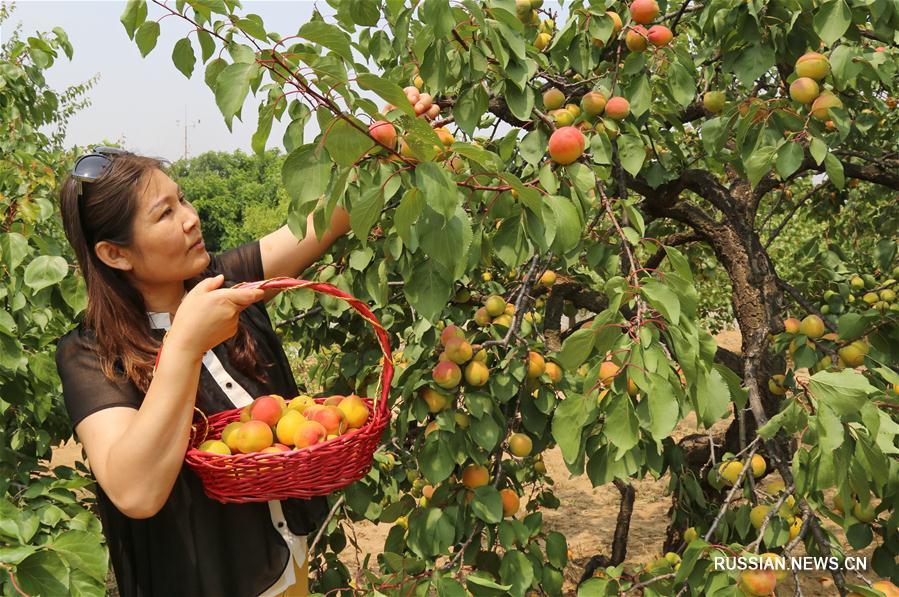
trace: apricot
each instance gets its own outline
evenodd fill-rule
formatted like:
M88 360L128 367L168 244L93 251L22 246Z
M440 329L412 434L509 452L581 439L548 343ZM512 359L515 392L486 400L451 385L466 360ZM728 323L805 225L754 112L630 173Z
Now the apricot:
M899 588L895 584L888 580L880 580L872 583L871 588L882 592L887 597L899 597Z
M749 516L752 526L757 530L759 530L765 518L771 510L771 507L767 505L761 504L752 508Z
M858 501L853 505L852 514L860 521L866 523L872 522L876 517L876 512L874 507L870 503L867 507L863 507Z
M283 413L284 405L283 397L272 395L258 397L250 406L250 415L252 420L262 421L271 426L275 426Z
M606 11L606 15L607 15L612 19L613 23L613 34L616 35L620 32L623 27L623 23L621 18L616 12L610 11Z
M437 104L432 104L431 106L425 113L426 118L433 120L435 118L440 114L440 106Z
M759 556L765 560L770 560L776 563L780 561L781 556L777 554L770 552L765 552ZM777 568L771 571L774 572L777 583L781 581L787 576L788 572L785 567L784 569Z
M338 406L345 396L339 395L332 395L325 399L322 404L326 406Z
M281 443L276 443L260 451L262 453L276 453L281 452L290 451L291 448Z
M739 587L748 595L755 596L765 596L769 595L773 592L777 582L774 571L770 570L745 570L740 573Z
M492 322L493 325L507 329L512 325L512 317L504 313L503 314L495 318Z
M509 488L505 488L499 491L501 499L504 517L512 517L517 513L520 508L520 499L517 493L513 490Z
M521 458L529 456L531 453L534 446L530 437L522 433L515 433L510 436L509 443L509 450L512 455Z
M605 361L600 365L599 374L599 380L604 385L610 385L618 374L620 370L620 367L612 361Z
M635 22L646 25L652 22L659 14L659 6L655 0L634 0L630 6L631 17Z
M324 440L328 434L324 426L317 421L312 420L308 420L302 422L297 428L293 440L293 445L299 449L306 448L316 444Z
M486 363L488 355L486 349L481 348L473 357L474 360L479 362Z
M447 360L437 364L432 371L433 378L438 385L445 389L453 388L458 385L461 380L462 373L458 365L451 361Z
M487 312L486 307L481 307L475 312L474 319L476 324L482 327L486 326L490 324L492 318Z
M558 127L565 127L573 124L575 117L571 112L565 109L557 109L549 112L553 119L554 124Z
M785 376L781 374L776 374L771 377L768 381L768 388L770 393L774 395L781 396L786 394L786 390L784 386Z
M414 104L419 101L420 97L420 92L418 88L414 86L406 86L403 90L410 104Z
M823 320L818 315L809 315L801 321L799 328L799 333L809 338L814 339L820 338L824 334L825 328Z
M436 421L432 421L426 426L424 434L425 438L431 433L437 430L438 428L437 423Z
M848 345L843 347L838 350L838 356L842 359L844 363L850 367L858 367L864 364L865 356L867 355L869 347L866 341L860 339L854 341Z
M506 301L500 296L496 295L492 295L487 298L484 305L487 313L490 317L498 317L504 313L506 306Z
M829 110L832 108L842 108L843 104L841 100L830 91L824 91L813 101L811 108L811 113L813 117L819 120L824 121L830 119Z
M661 25L653 25L648 32L648 39L651 44L657 47L664 47L668 45L673 38L673 33L668 27Z
M454 412L454 419L458 427L464 429L468 428L470 425L470 417L467 413L461 412Z
M581 131L574 127L570 126L563 126L555 131L551 135L548 146L549 153L553 161L562 165L570 164L580 158L584 151L586 143L585 137Z
M438 127L433 129L437 134L441 141L444 146L448 146L452 145L455 141L454 137L450 131L444 127Z
M489 473L486 467L480 465L470 464L463 469L462 476L462 484L469 489L474 489L478 487L485 486L489 481Z
M816 52L808 52L799 58L795 65L795 72L800 77L807 77L819 81L824 79L830 72L830 64L828 58L821 54Z
M450 360L459 365L466 363L472 358L473 353L471 345L464 338L454 337L449 340L446 344L446 352Z
M534 41L534 45L537 50L542 51L546 49L550 43L552 39L552 35L548 33L538 33Z
M621 120L625 118L629 115L629 101L623 97L615 96L608 100L605 111L606 116L614 120Z
M350 395L343 399L337 407L343 414L347 428L352 429L357 429L362 427L368 419L370 412L368 406L362 398L356 395Z
M307 420L298 410L288 410L281 418L277 424L275 433L279 442L289 445L293 445L294 438L297 429L301 424Z
M473 359L465 368L465 380L467 384L477 387L485 385L489 378L489 370L485 363Z
M309 407L316 404L315 400L311 396L305 395L300 395L288 402L287 409L290 410L296 410L302 414Z
M464 339L464 331L459 327L453 324L450 324L443 329L440 336L440 341L441 345L445 347L450 340L455 337Z
M376 121L369 125L369 133L371 137L381 144L391 149L395 148L397 140L397 132L394 126L390 122L382 121Z
M555 283L556 279L556 274L551 270L546 270L541 276L538 282L539 285L546 287L550 287Z
M252 419L251 414L251 410L253 403L250 403L242 408L240 412L240 416L239 421L242 423L250 421Z
M734 460L722 463L719 467L718 472L723 479L726 485L734 485L739 477L743 469L743 465L740 461Z
M724 93L720 91L707 91L703 97L703 105L706 110L711 113L714 114L721 112L724 107L726 98Z
M754 479L755 478L760 478L765 472L767 468L767 464L765 460L762 456L758 454L754 454L750 462L750 464Z
M557 364L553 362L546 362L545 367L545 372L546 374L554 384L559 383L563 377L563 373L561 367Z
M307 419L319 422L325 429L328 435L335 434L339 435L344 431L346 424L344 417L344 413L337 406L323 406L319 409L315 409L311 414L307 409Z
M231 450L227 444L220 440L208 440L199 445L198 450L209 453L224 455L230 455L232 454Z
M801 530L802 524L802 519L796 516L791 523L789 532L789 536L790 540L795 539L799 534Z
M785 332L792 335L799 333L800 325L801 322L795 317L791 317L784 320L784 324Z
M580 107L577 104L571 103L566 104L564 109L570 112L575 119L580 115L581 111Z
M236 451L236 437L235 432L241 427L242 423L238 421L230 423L223 429L221 439L229 448L232 452Z
M625 39L626 45L631 52L642 52L646 50L648 46L648 30L640 24L631 28L627 33Z
M545 361L542 355L534 351L529 351L528 356L527 377L537 379L545 372Z
M272 429L270 425L260 420L251 420L244 423L236 432L236 436L235 440L237 449L242 453L247 454L253 452L258 452L272 445L274 439Z
M505 307L504 312L506 315L514 315L515 311L515 305L511 303L507 303Z
M697 531L694 527L689 527L684 533L683 538L686 543L689 543L699 538L699 535Z
M435 414L446 409L450 402L450 397L429 387L424 387L421 393L421 397L427 402L429 412Z
M818 84L814 79L807 77L800 77L791 83L789 90L790 95L793 100L803 104L811 104L818 96L820 91Z

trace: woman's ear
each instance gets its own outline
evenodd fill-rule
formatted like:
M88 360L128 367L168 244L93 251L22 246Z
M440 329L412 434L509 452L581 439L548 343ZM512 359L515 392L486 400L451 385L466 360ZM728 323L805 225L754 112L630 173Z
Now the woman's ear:
M99 259L111 268L118 269L124 271L131 271L133 268L128 250L119 245L106 241L101 241L95 244L95 251Z

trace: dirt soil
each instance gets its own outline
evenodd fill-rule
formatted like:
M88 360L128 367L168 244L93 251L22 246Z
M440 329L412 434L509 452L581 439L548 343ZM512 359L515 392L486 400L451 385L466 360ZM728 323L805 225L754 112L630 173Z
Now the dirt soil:
M560 450L556 448L543 453L548 472L555 482L556 494L562 504L559 509L543 511L545 529L561 532L567 537L571 555L565 574L565 595L575 595L577 583L590 556L609 553L621 496L613 484L594 489L586 475L572 478L563 462ZM671 500L666 489L669 479L667 475L657 481L650 478L634 482L636 497L630 531L627 559L628 563L647 563L659 557L665 534ZM376 554L382 551L384 539L391 525L367 523L354 524L356 539L361 549L360 562L366 553ZM802 594L811 597L838 595L829 575L823 572L799 572ZM70 442L55 450L51 465L71 464L75 459L81 459L80 445ZM842 539L847 555L868 556L869 571L872 553L879 543L874 543L866 549L858 551L849 548L840 527L825 519L824 524ZM726 330L715 337L719 345L736 352L740 349L739 332ZM675 440L700 431L692 414L679 424L673 434ZM776 594L782 596L795 594L795 584L789 576L777 586ZM349 547L342 558L351 570L357 569L355 550ZM730 421L725 419L714 426L715 431L726 428ZM801 556L805 553L800 545L792 555ZM872 580L875 575L870 572L864 576ZM853 576L851 582L862 582Z

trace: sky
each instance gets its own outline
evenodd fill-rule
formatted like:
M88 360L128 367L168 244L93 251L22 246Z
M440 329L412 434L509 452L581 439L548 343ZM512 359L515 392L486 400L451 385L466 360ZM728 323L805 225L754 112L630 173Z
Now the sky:
M170 55L175 43L189 31L190 25L175 17L163 18L157 46L146 58L142 58L135 42L129 39L119 19L125 5L124 1L40 0L17 0L11 18L0 26L0 41L7 40L17 24L21 24L21 38L26 38L38 31L49 32L56 26L63 27L75 49L72 61L63 55L46 74L48 85L60 92L70 85L83 83L98 73L100 78L88 93L92 105L73 115L67 129L65 147L98 144L104 140L120 142L134 152L177 160L185 154L185 127L187 134L187 152L190 157L210 150L251 152L250 141L256 129L258 100L248 96L242 111L243 121L233 120L233 132L229 132L211 90L204 83L204 65L200 64L195 35L191 37L199 59L190 80L175 68ZM268 31L275 31L285 36L294 34L310 17L314 7L326 15L334 13L324 0L243 0L241 14L253 13L261 16ZM283 150L282 137L288 121L285 113L283 123L274 122L266 148L278 147ZM148 18L164 14L161 8L150 3Z

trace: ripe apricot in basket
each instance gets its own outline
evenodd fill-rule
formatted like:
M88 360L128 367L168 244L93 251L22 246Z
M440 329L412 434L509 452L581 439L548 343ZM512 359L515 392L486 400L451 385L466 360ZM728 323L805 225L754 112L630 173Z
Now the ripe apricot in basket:
M263 450L273 444L273 434L271 426L264 422L251 420L243 423L237 431L235 440L237 448L240 452L246 454Z
M223 442L219 440L207 440L201 444L198 448L200 451L223 455L231 455L232 453L230 448Z
M317 405L306 409L304 415L307 419L319 422L326 430L328 435L338 435L344 432L345 426L344 414L338 407L334 406Z
M354 394L344 398L339 404L338 408L344 415L346 426L350 429L357 429L362 427L369 418L369 410L366 404L361 397Z
M283 413L285 406L284 400L281 396L275 395L267 395L256 398L250 406L250 419L264 422L271 426L275 426Z
M291 448L281 443L276 443L262 450L261 449L261 453L275 453L287 451L291 451Z
M222 432L221 439L229 448L232 454L237 451L236 436L237 438L236 432L242 425L242 423L238 421L234 421L225 426Z
M297 410L302 413L310 406L316 404L314 400L311 396L305 395L300 395L290 401L287 406L287 409L293 410Z
M332 395L324 400L323 405L328 406L338 406L343 399L344 399L344 395Z
M307 420L299 411L288 409L278 422L276 428L276 435L279 442L286 445L294 445L294 439L297 430L301 424Z
M321 424L316 421L306 420L299 425L296 431L293 442L296 448L301 449L314 445L324 440L327 435L327 431Z

